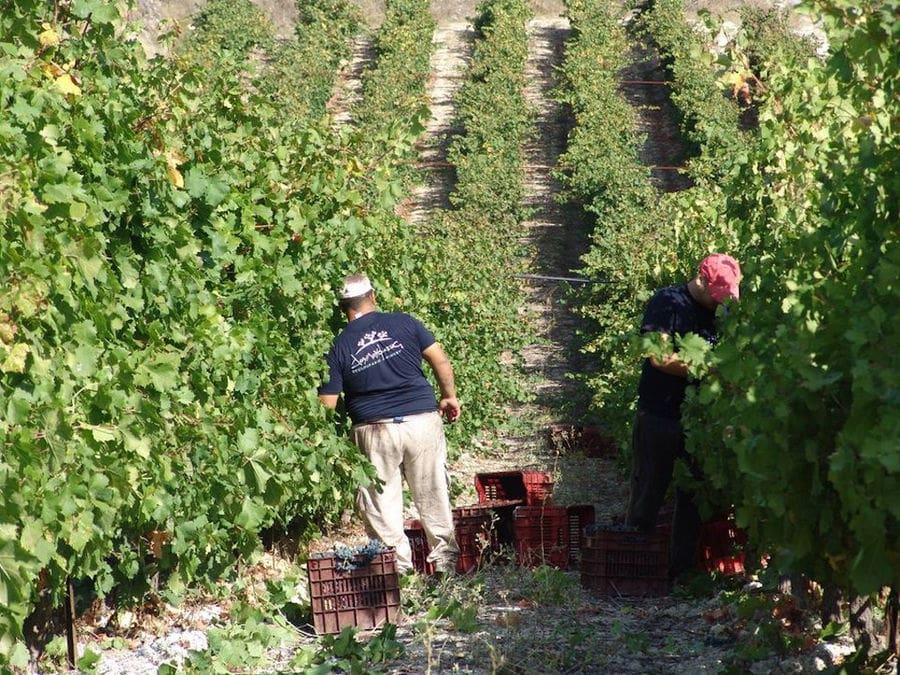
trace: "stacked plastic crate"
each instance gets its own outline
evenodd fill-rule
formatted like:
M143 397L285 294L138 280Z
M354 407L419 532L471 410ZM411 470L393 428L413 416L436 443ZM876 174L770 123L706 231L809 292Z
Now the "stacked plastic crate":
M568 528L566 510L551 503L553 482L551 474L535 471L513 470L493 473L480 473L475 476L475 485L480 504L502 504L497 513L498 529L504 533L501 543L514 545L517 563L524 566L534 566L544 563L564 568L568 562Z
M456 568L456 573L463 574L471 572L480 565L483 552L496 547L496 533L494 527L494 515L490 507L482 505L453 508L453 519L457 542L460 550ZM420 520L407 520L404 524L405 533L410 543L413 566L415 570L422 574L430 575L435 573L434 565L428 559L431 550L427 540L424 528Z
M546 564L562 568L578 564L584 527L594 523L593 505L559 506L552 504L553 479L549 473L524 470L511 470L499 472L477 474L474 479L479 504L454 508L454 520L460 553L456 572L467 573L478 567L485 551L499 551L504 544L514 549L517 563L524 566ZM411 545L414 568L422 574L432 574L434 569L427 559L430 550L420 520L407 520L404 528Z
M479 504L453 508L453 518L460 552L456 572L464 574L477 569L485 552L507 544L514 548L517 563L524 566L549 565L562 568L579 564L585 530L594 520L593 505L558 506L551 503L553 482L551 474L535 471L513 470L501 472L477 474L474 480ZM350 625L365 630L395 620L400 606L399 580L394 549L386 549L370 560L354 560L350 570L330 553L309 559L307 566L315 630L320 634L333 634ZM405 532L410 543L414 569L423 574L434 574L434 565L428 561L430 549L421 520L406 520Z
M498 525L501 529L511 533L511 537L499 537L500 543L512 544L515 549L517 563L524 566L534 566L544 564L562 568L578 564L580 557L580 542L584 528L594 522L594 510L592 505L559 506L552 504L553 480L551 474L535 471L516 470L501 472L476 474L475 486L481 503L488 504L495 503L512 504L512 507L502 507L498 514Z

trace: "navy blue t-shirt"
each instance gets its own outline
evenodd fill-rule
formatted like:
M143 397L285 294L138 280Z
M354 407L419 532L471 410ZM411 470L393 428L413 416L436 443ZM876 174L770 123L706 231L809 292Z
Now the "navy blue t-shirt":
M416 319L404 313L371 312L349 322L343 332L336 337L326 358L329 369L329 379L317 389L319 394L339 394L343 391L347 409L352 421L357 423L433 411L438 409L434 389L422 371L422 352L435 343L435 337Z
M707 308L692 297L687 284L682 284L658 290L647 304L641 327L641 333L661 332L673 337L682 337L688 333L694 333L714 345L717 339L715 320L715 310ZM644 359L639 385L639 408L659 416L675 419L680 418L680 407L684 399L688 381L683 378L663 372L652 365L649 359Z

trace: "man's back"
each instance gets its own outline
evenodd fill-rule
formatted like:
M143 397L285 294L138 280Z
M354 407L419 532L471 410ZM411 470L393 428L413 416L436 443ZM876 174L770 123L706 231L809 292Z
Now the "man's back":
M407 314L370 312L350 322L345 329L336 339L327 357L330 376L329 381L320 389L320 393L336 393L343 390L349 414L354 423L434 411L436 407L434 389L422 371L422 352L435 342L433 335L418 321Z

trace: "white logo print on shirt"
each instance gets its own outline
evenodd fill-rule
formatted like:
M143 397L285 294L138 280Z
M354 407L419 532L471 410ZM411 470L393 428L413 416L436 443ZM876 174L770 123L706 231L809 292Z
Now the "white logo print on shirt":
M398 355L404 349L403 344L388 335L386 331L371 331L364 334L357 344L358 350L352 355L351 372L357 373L393 357Z

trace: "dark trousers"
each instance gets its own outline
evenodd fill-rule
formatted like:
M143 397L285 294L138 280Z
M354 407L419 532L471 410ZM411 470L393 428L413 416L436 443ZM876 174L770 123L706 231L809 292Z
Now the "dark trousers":
M631 491L626 523L643 531L652 531L657 525L657 517L672 479L675 460L681 458L686 459L683 429L679 420L661 417L639 409L633 428L633 442ZM686 490L675 488L675 507L672 524L670 554L670 576L675 577L691 568L694 563L702 522L691 495ZM689 461L689 466L695 477L699 477L699 471Z

